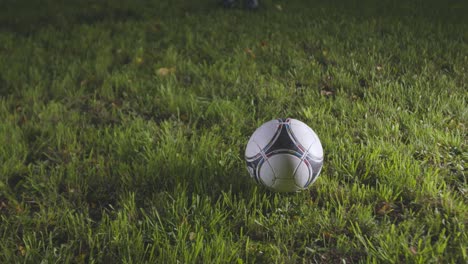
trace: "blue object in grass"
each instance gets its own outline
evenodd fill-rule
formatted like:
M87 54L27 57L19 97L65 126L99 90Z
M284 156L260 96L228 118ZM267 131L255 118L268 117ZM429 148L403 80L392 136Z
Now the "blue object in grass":
M247 0L246 3L248 8L250 9L254 9L258 8L258 0Z
M246 0L246 4L247 8L252 9L254 9L258 8L259 5L258 0ZM233 7L236 1L237 0L223 0L223 4L224 6L230 8L228 7Z

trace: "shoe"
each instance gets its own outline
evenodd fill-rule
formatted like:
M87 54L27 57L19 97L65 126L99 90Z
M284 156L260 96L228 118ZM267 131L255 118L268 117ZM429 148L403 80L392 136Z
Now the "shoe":
M258 8L259 4L258 5L258 0L247 0L246 2L247 8L251 9L253 10Z
M229 8L233 7L236 1L237 0L223 0L223 6L227 8Z

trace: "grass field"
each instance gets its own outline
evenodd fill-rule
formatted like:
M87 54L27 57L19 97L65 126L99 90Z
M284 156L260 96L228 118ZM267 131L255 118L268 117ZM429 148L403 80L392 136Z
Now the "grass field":
M468 33L467 4L456 0L440 3L397 1L262 1L262 8L256 12L221 9L213 0L193 1L108 1L24 1L2 0L0 6L0 263L399 263L466 263L468 259L468 187L466 178L468 109L467 105ZM321 175L309 190L293 194L276 194L254 184L246 170L243 155L248 138L261 123L279 117L292 117L306 122L319 134L326 157Z

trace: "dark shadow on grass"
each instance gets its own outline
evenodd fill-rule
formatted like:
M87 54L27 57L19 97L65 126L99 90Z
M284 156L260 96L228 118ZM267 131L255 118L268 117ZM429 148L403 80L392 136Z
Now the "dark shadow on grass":
M99 23L115 23L142 19L142 14L138 11L139 5L131 5L131 2L125 1L69 1L61 2L49 0L43 1L11 1L6 0L0 6L0 30L27 36L33 34L42 29L51 27L61 30L68 30L75 25L87 24L91 25Z

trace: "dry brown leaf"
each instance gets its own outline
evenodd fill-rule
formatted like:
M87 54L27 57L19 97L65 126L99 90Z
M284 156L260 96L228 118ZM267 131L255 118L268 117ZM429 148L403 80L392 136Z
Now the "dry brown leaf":
M24 211L24 210L20 205L16 205L16 209L15 207L17 213L23 213Z
M392 205L391 204L387 202L383 202L377 212L380 215L384 215L389 213L393 211Z
M324 236L322 237L326 239L330 239L334 236L333 235L331 232L325 231L321 234Z
M192 232L190 232L189 235L189 240L192 241L196 238L196 233Z
M329 90L321 90L321 95L328 96L330 96L334 94L334 92Z
M161 76L165 76L169 74L174 73L176 69L175 67L170 68L162 67L157 70L157 75Z
M18 248L19 253L20 251L21 256L25 256L26 254L26 249L23 245L19 245Z
M256 57L254 53L251 49L247 48L245 49L245 53L249 55L250 57L255 58Z

